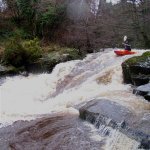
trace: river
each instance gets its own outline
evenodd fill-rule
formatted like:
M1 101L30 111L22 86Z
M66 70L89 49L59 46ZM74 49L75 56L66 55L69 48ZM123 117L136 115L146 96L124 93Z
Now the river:
M7 77L1 79L0 86L1 97L0 102L0 127L7 126L18 120L36 120L53 115L53 122L49 129L53 129L57 132L52 135L50 142L43 149L76 150L74 149L83 150L87 149L96 150L100 149L107 150L136 150L139 143L117 131L112 130L110 135L106 137L103 134L107 128L97 129L85 121L83 121L78 118L79 114L78 108L88 101L93 99L102 98L106 98L125 106L135 114L138 115L150 116L150 105L143 97L132 94L132 86L128 84L123 83L121 63L132 56L128 56L118 57L114 54L113 49L107 49L103 52L89 54L84 60L76 60L58 64L53 70L51 74L44 73L36 75L31 73L28 77L19 76ZM32 145L33 149L42 149L42 141L37 147L32 140L27 144L20 143L20 147L25 146L19 149L31 149L27 146ZM138 55L142 54L144 50L136 50ZM40 127L36 130L40 132ZM60 129L60 131L56 131L56 129ZM5 149L4 145L3 149Z

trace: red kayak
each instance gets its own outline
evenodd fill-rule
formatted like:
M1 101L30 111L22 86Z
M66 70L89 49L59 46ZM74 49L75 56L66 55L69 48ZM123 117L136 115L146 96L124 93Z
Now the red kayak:
M137 52L125 50L115 50L114 53L115 51L116 55L121 56L134 54Z

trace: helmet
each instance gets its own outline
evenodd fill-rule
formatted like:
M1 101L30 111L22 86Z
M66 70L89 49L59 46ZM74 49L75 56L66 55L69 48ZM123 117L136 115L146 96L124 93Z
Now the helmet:
M125 35L123 40L126 41L127 40L127 36Z

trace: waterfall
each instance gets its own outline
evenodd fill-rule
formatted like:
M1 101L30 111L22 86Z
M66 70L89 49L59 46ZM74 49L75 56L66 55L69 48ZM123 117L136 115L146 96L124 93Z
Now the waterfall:
M30 75L29 77L16 76L12 77L6 77L0 87L1 95L1 116L8 116L12 115L17 116L22 116L48 113L52 111L57 111L61 108L73 107L73 106L89 100L93 98L104 97L110 98L114 101L120 99L121 101L117 102L136 110L138 106L139 111L145 108L148 108L147 103L140 97L133 96L130 85L124 85L122 82L122 77L121 64L123 61L132 56L116 57L112 50L107 50L104 54L98 53L88 55L84 60L77 60L59 64L56 66L51 74ZM142 53L140 50L138 54Z
M121 63L132 56L128 56L118 57L114 54L113 49L107 49L102 53L96 53L87 55L87 57L82 60L75 60L59 64L55 67L51 74L43 73L44 74L35 75L31 74L27 77L19 76L10 77L6 77L0 80L4 80L3 81L0 86L0 126L10 124L18 120L30 120L38 118L46 114L50 114L64 112L71 112L71 114L76 114L78 117L78 110L76 110L77 106L81 106L82 105L90 100L97 98L106 98L125 106L130 110L136 114L138 114L141 112L148 114L150 106L142 97L138 96L132 94L132 90L131 85L123 84L122 77ZM99 142L105 140L104 149L109 150L113 150L122 149L123 145L127 147L123 150L135 150L139 143L134 140L132 140L117 130L107 126L103 124L99 124L99 129L93 129L93 126L88 123L82 123L77 119L74 120L79 124L75 127L82 133L79 126L90 132L88 136L92 139L97 139ZM144 51L140 50L140 51L137 50L137 55L141 55ZM75 126L73 123L68 121L68 124ZM78 138L77 136L76 141L78 144ZM72 130L67 133L73 133ZM76 149L75 147L71 149Z

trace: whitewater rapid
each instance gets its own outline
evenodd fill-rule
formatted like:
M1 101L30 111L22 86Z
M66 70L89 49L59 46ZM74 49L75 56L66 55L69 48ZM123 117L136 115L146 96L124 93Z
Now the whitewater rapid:
M97 53L88 55L84 60L79 60L71 61L59 64L56 66L51 74L43 73L44 74L34 75L32 74L27 77L19 76L10 77L6 77L0 87L1 96L0 103L0 122L3 123L14 121L21 119L26 120L33 118L38 115L62 111L68 109L73 109L75 105L88 101L92 99L103 97L110 99L128 107L137 113L141 111L147 111L150 107L146 101L141 97L133 95L132 92L131 85L127 84L123 84L121 65L123 61L132 56L128 56L118 57L114 54L112 49L108 49L103 53ZM144 51L138 51L136 55L141 55Z
M91 149L91 147L98 150L102 146L104 150L136 150L139 144L137 141L133 140L116 130L108 129L110 127L102 126L97 130L94 126L89 124L90 123L80 121L78 117L79 115L78 107L84 105L88 101L99 98L105 98L118 103L126 107L136 115L143 115L146 119L150 114L150 105L143 97L132 94L132 86L128 84L123 83L121 63L132 56L128 56L118 57L114 54L113 49L108 49L103 52L96 53L87 55L86 59L80 60L76 60L58 64L53 70L51 74L45 73L36 75L31 73L28 77L19 76L7 77L0 79L0 127L6 126L18 120L33 120L41 117L44 115L59 114L68 113L72 115L71 119L67 120L62 120L55 125L55 129L65 124L72 127L66 132L60 133L56 133L57 141L66 141L66 144L61 145L61 149L68 150L71 145L72 150L81 149ZM51 141L54 147L59 145L54 137ZM102 136L107 130L111 130L109 137ZM145 50L136 50L138 55L142 54ZM73 141L67 138L75 139Z

